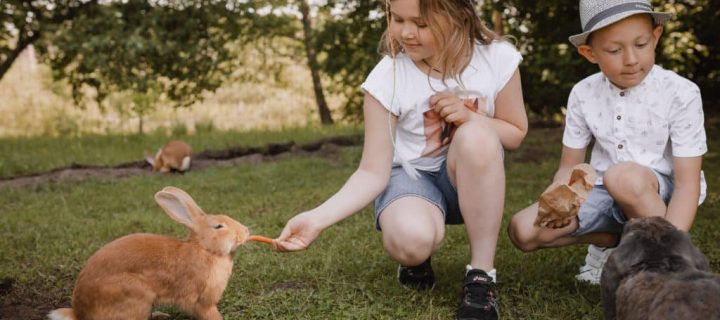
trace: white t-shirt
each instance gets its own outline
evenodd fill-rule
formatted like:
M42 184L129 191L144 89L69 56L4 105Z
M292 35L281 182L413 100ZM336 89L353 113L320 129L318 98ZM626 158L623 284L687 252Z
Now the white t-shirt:
M631 161L650 168L669 176L673 174L673 157L696 157L705 154L707 150L701 94L697 85L673 72L656 65L652 69L642 82L634 87L623 90L614 85L601 73L594 74L576 84L569 95L563 143L566 147L577 149L587 148L593 136L595 141L591 156L591 165L598 173L599 177L596 183L602 184L602 174L611 166L620 162ZM705 196L706 186L704 176L701 171L701 203Z
M477 44L471 61L461 75L462 85L452 79L446 79L444 85L442 80L430 77L421 71L408 56L402 53L396 55L395 62L388 56L384 57L375 67L361 86L364 91L374 97L383 106L399 119L395 133L395 147L394 164L399 165L406 162L416 169L427 171L438 171L447 154L447 149L453 133L453 125L449 125L435 112L430 109L429 99L434 94L446 91L454 92L465 101L465 105L470 109L483 111L492 118L495 112L494 100L514 73L522 59L521 55L511 44L504 41L495 41L488 45Z

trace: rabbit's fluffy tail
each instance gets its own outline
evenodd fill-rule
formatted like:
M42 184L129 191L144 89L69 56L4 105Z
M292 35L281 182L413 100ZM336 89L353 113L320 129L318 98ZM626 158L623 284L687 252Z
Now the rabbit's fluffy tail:
M190 170L191 162L191 157L187 156L183 158L181 166L179 169L181 171L187 171L189 168Z
M57 309L52 311L48 314L48 318L51 320L76 320L75 314L71 308L60 308L62 309Z

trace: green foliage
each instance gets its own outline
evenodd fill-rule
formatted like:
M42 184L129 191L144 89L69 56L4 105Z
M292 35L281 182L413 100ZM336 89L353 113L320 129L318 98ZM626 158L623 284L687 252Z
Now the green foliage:
M147 1L133 0L126 3L115 2L97 7L93 14L77 18L56 32L46 48L46 56L58 79L69 79L76 102L82 102L88 87L93 88L97 101L102 102L109 93L117 91L129 91L138 94L132 107L136 113L142 114L160 99L165 98L181 106L188 105L199 99L204 91L212 91L222 84L223 76L232 71L232 65L228 63L232 54L226 44L236 37L241 28L232 10L227 9L224 2L206 1L173 2L174 6L154 4Z
M384 2L376 1L360 0L362 1L332 1L323 9L327 11L333 8L339 12L323 24L323 28L318 33L315 46L319 52L325 53L325 58L321 64L321 69L333 80L328 87L331 92L339 93L346 97L344 113L346 119L360 119L362 115L362 105L363 97L362 93L358 88L375 65L380 61L381 57L377 50L380 38L386 26L384 15Z
M23 50L40 39L46 33L51 32L66 21L70 21L91 11L97 4L98 0L52 0L38 1L16 0L5 0L0 3L0 80Z
M718 112L720 104L720 32L718 28L720 24L720 1L712 0L686 0L682 1L652 1L664 11L674 13L674 19L666 24L661 47L662 53L658 58L658 62L692 80L700 86L704 101L710 103L705 106L705 112Z
M587 76L600 70L580 56L566 38L581 31L577 0L553 1L512 0L508 1L493 0L485 2L482 12L484 17L490 17L493 10L501 11L506 32L517 39L517 45L523 54L524 61L521 67L523 78L523 92L530 111L540 116L549 117L560 111L560 107L565 105L571 88L577 82ZM657 53L657 63L686 77L698 84L701 88L706 105L706 111L710 111L713 105L720 105L719 75L720 59L720 38L717 30L720 20L720 2L711 0L657 1L652 1L658 10L674 13L674 18L665 25L665 31Z
M251 1L205 0L163 1L138 0L105 2L100 6L94 1L46 1L53 5L43 6L37 1L7 0L0 5L0 24L13 27L0 29L0 62L11 61L13 52L23 43L36 41L40 34L47 36L37 44L53 68L58 79L67 79L72 87L73 97L80 103L88 94L101 102L111 93L129 92L138 95L136 101L126 101L121 107L140 115L152 109L156 103L168 101L180 106L202 99L202 93L216 90L231 75L250 81L265 81L268 77L283 78L283 67L273 63L271 57L289 57L298 63L307 64L301 24L295 11L307 0L263 0ZM597 67L587 62L577 54L567 37L580 31L578 1L484 0L479 8L487 21L495 10L501 13L505 33L514 37L525 59L521 68L525 99L531 113L549 119L556 118L574 83L597 71ZM311 50L316 53L324 85L330 93L345 97L345 116L349 119L361 119L362 95L357 88L380 58L376 48L384 27L384 1L356 0L328 0L321 5L310 3L313 23ZM720 62L720 2L712 0L654 0L655 8L675 14L672 20L666 24L657 59L658 63L696 82L701 88L707 111L720 104ZM236 53L251 47L258 52L257 61L236 61ZM237 65L259 65L260 71L236 74Z

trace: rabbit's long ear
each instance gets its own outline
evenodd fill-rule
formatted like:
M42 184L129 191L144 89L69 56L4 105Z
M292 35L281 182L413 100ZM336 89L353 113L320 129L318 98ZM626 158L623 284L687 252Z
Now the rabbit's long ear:
M192 198L192 197L183 190L176 187L170 186L166 186L162 191L174 194L185 203L192 212L197 215L205 215L205 213L199 206Z
M164 190L156 193L154 199L172 219L194 230L195 228L194 222L198 217L189 207L185 201L173 193Z

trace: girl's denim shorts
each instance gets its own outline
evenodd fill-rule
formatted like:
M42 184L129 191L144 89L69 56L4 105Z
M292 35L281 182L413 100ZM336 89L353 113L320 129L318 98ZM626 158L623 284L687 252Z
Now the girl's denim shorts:
M446 224L462 224L463 220L459 207L457 191L450 181L445 161L438 172L433 172L418 170L420 175L416 180L409 176L401 166L394 166L391 171L391 175L390 180L386 188L374 201L374 214L376 229L381 230L379 223L379 217L383 210L392 202L403 197L410 196L416 197L424 199L438 207L445 219Z
M599 232L621 234L627 219L623 211L610 195L604 185L595 185L589 195L587 199L582 205L578 213L578 218L579 228L570 235L574 236L579 236L591 233ZM667 206L672 195L674 184L671 177L653 170L657 178L659 189L658 193Z

